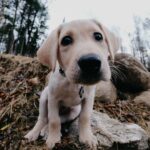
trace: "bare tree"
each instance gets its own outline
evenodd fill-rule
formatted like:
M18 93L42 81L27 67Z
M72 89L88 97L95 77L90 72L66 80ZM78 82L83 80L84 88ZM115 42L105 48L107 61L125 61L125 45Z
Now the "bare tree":
M135 29L133 34L132 35L131 39L133 54L134 56L138 57L145 66L148 67L149 61L149 53L148 53L150 50L150 44L149 40L150 34L150 18L148 17L142 18L138 16L134 16L134 23Z
M3 8L5 9L4 14L3 22L1 23L0 24L0 43L4 44L5 46L5 53L9 53L25 55L34 56L38 48L38 41L44 33L44 30L47 28L45 24L47 17L48 11L47 13L47 8L41 1L37 0L13 0L9 1L5 0L5 3L3 3Z

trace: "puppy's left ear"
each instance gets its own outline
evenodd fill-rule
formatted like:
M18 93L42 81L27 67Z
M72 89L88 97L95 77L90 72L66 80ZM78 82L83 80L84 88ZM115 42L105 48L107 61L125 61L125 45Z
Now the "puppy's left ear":
M56 28L58 29L53 30L51 34L48 37L41 47L39 49L37 52L37 56L41 63L48 66L53 72L55 69L57 59L58 47L59 49L58 45L58 41L60 30L60 28Z
M110 55L111 60L113 61L114 60L114 56L118 49L119 49L120 45L121 41L120 43L120 38L115 35L115 34L108 30L105 26L98 22L94 20L95 23L98 24L98 25L103 32L105 36L105 38L108 48Z

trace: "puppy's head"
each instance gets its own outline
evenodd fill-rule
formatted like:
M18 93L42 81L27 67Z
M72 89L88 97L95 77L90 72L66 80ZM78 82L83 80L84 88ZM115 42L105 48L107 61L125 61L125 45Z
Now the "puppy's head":
M110 68L108 63L108 59L114 59L114 54L119 47L118 39L116 38L114 34L109 31L101 24L95 21L91 20L77 20L79 21L74 21L62 25L52 32L48 38L39 50L38 49L37 55L40 61L44 64L48 65L54 72L55 68L57 59L60 65L64 69L66 76L71 82L85 84L94 84L101 80L109 80L111 76Z

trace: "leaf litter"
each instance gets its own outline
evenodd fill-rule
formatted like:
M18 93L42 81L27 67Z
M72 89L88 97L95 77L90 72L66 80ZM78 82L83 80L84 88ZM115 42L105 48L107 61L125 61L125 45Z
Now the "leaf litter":
M45 141L41 138L40 138L34 142L28 142L24 139L24 135L34 126L38 116L39 100L40 93L44 87L46 83L45 78L49 72L48 68L40 64L36 58L32 58L19 56L7 55L2 54L0 57L0 150L45 150L46 146ZM100 103L99 101L95 101L94 108L98 111L105 113L107 113L110 117L115 118L123 122L135 123L143 127L150 135L150 108L143 104L137 104L130 100L122 101L118 99L117 101L109 103ZM70 150L83 149L81 145L80 146L73 141L67 137L62 140L62 144L57 144L54 149L61 150L65 148L65 150Z

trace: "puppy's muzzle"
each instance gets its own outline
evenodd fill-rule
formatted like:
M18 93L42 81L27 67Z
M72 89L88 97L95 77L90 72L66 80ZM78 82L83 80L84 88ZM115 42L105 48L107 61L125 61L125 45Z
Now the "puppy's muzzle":
M78 62L78 63L80 70L80 81L83 83L90 84L97 83L95 82L99 81L100 77L101 61L99 57L97 55L93 54L87 54L89 55L85 55L80 58Z

